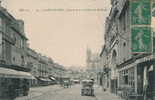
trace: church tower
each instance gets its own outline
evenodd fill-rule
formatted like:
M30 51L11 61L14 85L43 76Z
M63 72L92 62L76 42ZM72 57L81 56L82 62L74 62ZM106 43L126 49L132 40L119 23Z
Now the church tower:
M86 56L86 60L87 68L91 67L90 66L92 54L91 49L87 47Z

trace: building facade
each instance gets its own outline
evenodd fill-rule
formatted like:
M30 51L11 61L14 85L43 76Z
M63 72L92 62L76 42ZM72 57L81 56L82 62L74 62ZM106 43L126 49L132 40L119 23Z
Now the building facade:
M149 93L153 95L151 96L154 97L153 91L155 90L154 82L154 76L153 76L155 72L154 69L154 52L146 54L143 53L139 54L133 54L131 51L131 33L130 24L131 26L130 18L131 14L130 13L130 4L129 0L111 0L111 4L112 6L109 15L106 20L105 31L105 45L100 55L103 60L104 64L103 63L104 71L104 88L109 88L110 92L117 93L117 90L125 91L121 93L129 93L130 90L131 92L136 94L141 95L144 93L146 84L146 82L148 87L149 85Z
M31 84L32 86L45 85L52 84L54 80L55 82L56 80L56 78L60 78L60 77L64 76L66 70L65 69L63 66L58 64L59 63L54 63L54 61L50 58L46 56L44 56L29 48L28 47L27 54L27 65L29 69L31 69L30 73L36 78L32 80Z
M27 45L27 38L24 31L24 22L13 17L6 9L1 6L0 7L0 70L0 90L1 88L0 94L0 98L6 98L10 96L11 98L15 98L16 96L23 95L28 95L29 85L29 79L33 78L31 77L33 76L29 73L30 71L30 70L27 66L26 58L27 54L26 55ZM14 93L17 95L13 95L9 93ZM27 90L23 90L26 89L23 87L26 87ZM13 87L15 89L10 89ZM26 92L23 92L24 91Z
M27 41L27 37L25 36L24 29L24 22L22 20L18 20L14 18L11 14L7 12L7 10L1 7L0 10L0 27L1 31L0 36L1 47L0 58L1 64L14 65L16 66L13 66L18 68L16 69L22 69L27 68L26 63L26 55Z
M8 100L16 98L18 96L24 96L28 95L29 89L31 85L40 85L40 83L44 85L48 85L51 81L49 77L54 71L58 72L58 77L61 73L62 77L65 70L65 69L62 65L56 66L55 65L51 58L44 56L36 52L28 47L28 42L27 44L28 39L26 36L24 29L24 21L20 20L19 20L14 17L4 8L0 5L0 91L0 99L4 99L6 98Z
M26 59L27 63L27 67L30 69L30 73L35 77L40 77L39 76L38 67L39 63L39 59L38 61L39 57L38 53L31 49L32 48L27 48L27 55ZM31 85L34 86L38 85L38 80L35 78L33 80L32 78Z

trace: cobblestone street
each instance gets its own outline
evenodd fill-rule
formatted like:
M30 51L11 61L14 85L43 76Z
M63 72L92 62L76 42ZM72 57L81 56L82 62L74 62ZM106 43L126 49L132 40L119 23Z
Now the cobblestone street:
M81 86L79 85L75 85L70 88L64 88L57 85L53 86L51 86L36 88L32 88L30 92L30 95L26 97L20 97L15 100L121 100L118 97L108 92L103 92L101 88L102 87L94 86L95 90L95 94L94 98L93 96L81 96Z

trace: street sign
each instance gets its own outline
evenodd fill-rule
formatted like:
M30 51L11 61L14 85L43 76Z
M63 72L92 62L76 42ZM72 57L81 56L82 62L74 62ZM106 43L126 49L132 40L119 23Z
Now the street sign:
M152 51L152 40L151 27L144 27L140 26L142 27L132 27L131 31L132 35L131 33L132 43L132 52L135 53L151 53Z
M151 0L130 0L130 6L131 10L130 8L131 16L131 24L134 25L143 25L141 24L146 25L150 25L151 23Z

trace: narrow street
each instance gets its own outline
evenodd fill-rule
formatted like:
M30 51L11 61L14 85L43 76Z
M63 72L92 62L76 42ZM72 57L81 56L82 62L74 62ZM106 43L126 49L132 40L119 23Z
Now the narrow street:
M115 95L108 93L110 92L103 92L101 89L101 87L95 86L94 85L95 91L95 96L81 96L81 85L75 85L70 88L64 88L57 85L53 86L50 86L38 88L35 88L31 89L30 95L27 97L20 97L15 100L121 100L116 96Z

